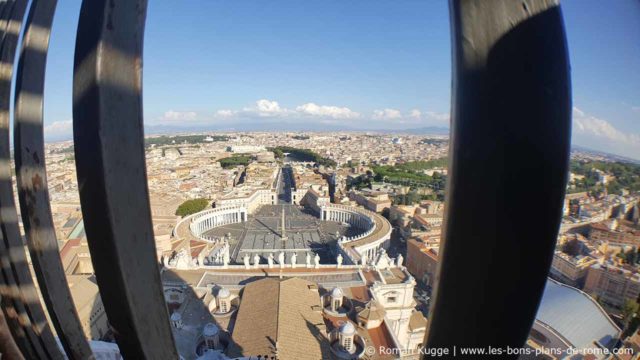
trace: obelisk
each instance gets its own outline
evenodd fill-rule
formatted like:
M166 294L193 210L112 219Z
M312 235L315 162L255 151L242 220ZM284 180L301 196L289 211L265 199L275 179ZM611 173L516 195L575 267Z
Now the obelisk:
M283 206L282 210L282 214L281 233L281 240L285 241L287 238L285 228L285 210Z

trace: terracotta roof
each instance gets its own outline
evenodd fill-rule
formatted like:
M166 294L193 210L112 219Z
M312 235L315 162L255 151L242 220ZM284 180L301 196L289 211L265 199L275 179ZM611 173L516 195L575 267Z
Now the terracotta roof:
M368 320L383 320L385 313L384 308L378 304L374 299L367 304L365 308L358 313L358 318Z
M66 242L62 248L60 252L60 257L63 259L70 253L73 248L79 246L81 242L81 238L74 238L76 239L71 239Z
M370 300L370 296L368 290L366 286L359 286L357 287L352 287L351 286L350 291L352 295L352 299L365 303L369 301Z
M325 333L321 312L313 310L313 306L320 304L319 293L313 288L314 283L298 278L292 278L283 280L275 278L268 278L250 283L244 288L240 307L232 335L233 342L229 351L230 356L241 356L276 355L276 345L278 359L304 359L315 360L330 357L329 345Z
M191 257L194 258L198 257L202 251L203 251L207 248L207 244L205 243L195 241L191 240L190 243L191 253Z
M381 326L374 328L368 330L369 336L374 346L374 349L378 350L382 347L389 349L395 348L394 343L392 337L387 330L387 326L383 323ZM382 354L378 351L378 358L386 358L383 356L387 354ZM388 358L394 358L396 357L390 356Z
M410 215L413 215L415 212L415 207L411 207L402 205L399 205L394 208L400 212Z
M605 231L611 231L608 225L605 224L601 222L597 222L599 223L591 223L590 226L593 230L594 229Z
M426 329L427 323L427 319L424 317L422 313L418 311L414 311L410 318L409 323L409 328L411 331L415 331L423 329L427 330Z
M407 280L408 278L407 274L406 274L401 270L397 268L389 268L391 269L386 269L380 270L381 275L384 277L386 283L389 284L398 284L403 282Z
M377 272L378 271L367 270L363 270L362 272L366 281L367 285L371 285L377 281L381 281Z
M280 305L278 311L278 359L318 359L328 357L330 352L328 340L323 333L324 324L321 312L312 310L312 305L318 305L320 301L318 292L309 288L315 283L297 278L293 278L280 282Z

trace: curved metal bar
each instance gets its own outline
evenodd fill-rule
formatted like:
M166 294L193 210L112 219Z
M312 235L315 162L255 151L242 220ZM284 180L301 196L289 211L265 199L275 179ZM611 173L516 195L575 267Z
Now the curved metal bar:
M557 0L450 0L452 30L453 64L452 130L445 224L439 266L439 281L436 288L426 340L427 347L521 347L526 340L544 290L560 223L569 162L571 118L571 88L566 39L561 12ZM522 200L527 200L527 212L536 216L528 216L522 212Z
M23 353L31 357L35 357L36 353L30 341L33 334L27 335L25 327L25 322L20 320L22 318L28 320L24 305L18 298L16 294L18 290L10 263L5 251L5 246L4 241L0 247L0 280L2 285L0 305L2 307L3 319L1 327L6 327L10 334L11 339L7 339L9 335L3 335L4 340L0 352L10 354L14 353L13 346L17 346L20 353L14 357L19 359ZM2 25L0 38L0 55L3 51L5 37L7 33L7 28L15 3L14 1L1 2L0 19ZM10 83L0 80L2 88L10 86ZM14 355L7 355L11 358Z
M51 211L47 182L44 147L43 122L43 97L47 50L49 45L50 31L56 7L57 0L32 0L30 12L27 18L20 57L18 64L15 89L14 141L17 182L22 218L33 265L49 315L69 359L91 359L93 355L86 338L71 295L59 253Z
M20 360L25 359L21 352L16 343L10 330L10 326L7 322L4 315L3 311L0 311L0 352L5 358L13 360Z
M10 163L9 138L9 117L11 82L15 52L18 39L27 4L27 0L18 0L4 6L12 6L7 21L0 61L0 203L0 227L2 238L0 242L4 287L2 295L3 299L2 303L14 336L24 355L29 358L52 359L63 359L62 354L50 328L32 279L23 244L18 227L18 220L14 202Z
M1 28L0 26L0 48L4 42L4 39L6 34L7 26L6 26L8 22L7 19L8 15L7 15L11 8L11 1L8 1L0 3L0 18L2 26Z
M147 1L143 0L84 0L77 34L74 66L73 117L76 164L85 229L96 275L104 305L123 357L127 359L178 359L169 322L156 256L147 183L144 149L142 111L142 44Z

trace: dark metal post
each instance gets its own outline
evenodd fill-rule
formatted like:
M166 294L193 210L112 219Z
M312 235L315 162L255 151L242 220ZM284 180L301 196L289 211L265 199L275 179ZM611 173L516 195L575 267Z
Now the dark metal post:
M15 52L27 4L26 0L11 0L4 4L3 11L4 29L0 54L0 120L0 209L0 228L1 232L0 243L0 260L2 268L2 306L14 338L22 353L28 358L53 359L62 359L62 354L50 328L32 278L18 226L18 219L14 201L11 172L9 144L9 118L11 82Z
M522 347L535 317L544 288L560 223L569 162L571 113L571 100L569 63L562 15L557 0L450 0L453 54L452 132L445 221L437 284L426 341L430 348L461 346Z
M16 170L21 212L34 269L51 319L60 340L70 359L89 359L93 356L76 311L60 257L50 206L45 165L44 142L42 115L44 83L47 51L49 43L50 32L57 0L33 0L27 19L16 79L14 129L14 139Z
M3 311L0 311L0 353L8 359L15 360L21 360L25 358L14 340L13 335L12 335L8 324L6 321Z
M74 63L73 114L76 164L84 222L95 271L105 308L124 359L177 359L178 355L175 347L163 294L155 248L147 184L143 132L142 103L142 46L146 7L146 0L84 0L78 28Z

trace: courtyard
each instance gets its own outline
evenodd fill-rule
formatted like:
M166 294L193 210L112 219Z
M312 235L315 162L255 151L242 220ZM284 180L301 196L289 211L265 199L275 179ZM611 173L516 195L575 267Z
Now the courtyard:
M322 221L307 209L299 206L287 204L283 205L265 205L248 217L248 221L240 223L219 226L202 235L209 238L221 238L228 237L232 263L242 264L245 254L249 255L252 264L255 254L260 255L262 263L266 263L270 253L274 255L274 263L277 262L279 253L284 251L286 263L290 263L292 255L296 254L298 264L304 264L306 260L306 254L310 253L312 264L315 253L319 255L321 263L326 264L335 263L337 241L340 237L356 235L359 231L345 224L331 221ZM285 233L286 239L282 240L282 219L283 209L284 213Z

